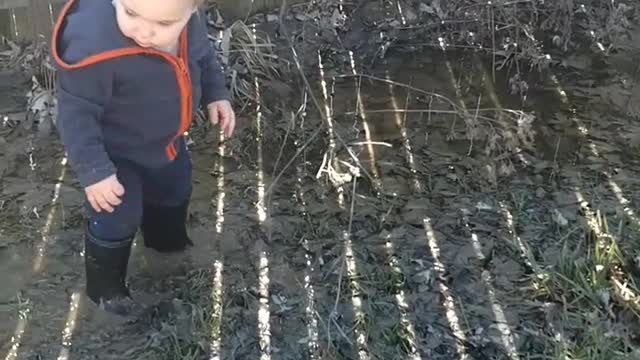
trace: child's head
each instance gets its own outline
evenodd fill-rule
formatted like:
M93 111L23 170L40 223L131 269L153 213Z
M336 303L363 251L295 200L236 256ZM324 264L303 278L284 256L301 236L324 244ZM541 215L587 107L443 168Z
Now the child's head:
M139 45L143 47L165 48L174 45L178 39L181 32L193 13L205 0L114 0L118 24L124 35L132 39Z

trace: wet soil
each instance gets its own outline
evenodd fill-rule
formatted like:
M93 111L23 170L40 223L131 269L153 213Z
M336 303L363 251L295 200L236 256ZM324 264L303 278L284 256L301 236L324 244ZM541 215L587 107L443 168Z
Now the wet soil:
M309 100L306 111L289 126L286 114L246 112L241 115L250 120L222 149L217 132L205 125L191 133L195 185L188 228L195 246L182 255L163 256L136 245L130 265L130 282L134 295L154 310L136 321L116 320L98 312L83 295L82 194L55 135L46 136L8 125L0 127L0 355L11 359L461 359L464 353L474 359L509 359L552 355L555 323L568 338L579 339L578 332L563 315L556 297L535 292L537 270L559 267L567 249L589 241L591 232L583 204L626 228L617 239L627 259L637 259L637 212L640 207L640 131L636 71L626 60L628 53L613 54L599 67L553 69L534 76L526 101L508 91L510 74L498 73L495 82L486 70L492 65L470 54L429 51L413 53L391 51L369 71L370 77L352 77L338 65L328 76L335 133L345 143L336 147L333 180L324 172L333 134L324 127L318 140L293 157L323 123ZM627 357L640 334L628 310L617 307L611 334L624 340ZM24 87L7 87L0 80L0 115L24 112ZM303 89L294 89L285 104L294 113L304 102ZM522 126L519 118L505 108L535 114L531 127ZM318 69L309 68L309 77L322 101ZM362 166L358 173L348 166L356 157ZM465 119L450 113L454 111L473 114ZM486 119L478 116L478 109L488 109ZM630 269L629 280L638 275Z

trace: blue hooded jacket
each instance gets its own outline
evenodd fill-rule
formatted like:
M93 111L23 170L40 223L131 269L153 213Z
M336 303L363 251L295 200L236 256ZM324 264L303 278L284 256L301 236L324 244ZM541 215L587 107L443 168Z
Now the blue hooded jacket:
M202 13L194 13L180 36L178 56L148 48L142 48L121 33L117 24L115 9L110 0L70 0L63 9L55 27L52 42L52 55L57 71L58 129L72 168L84 188L117 173L112 159L124 159L145 167L161 167L176 159L178 149L184 149L184 134L189 128L193 114L199 106L223 99L230 100L223 73L208 37L205 18Z

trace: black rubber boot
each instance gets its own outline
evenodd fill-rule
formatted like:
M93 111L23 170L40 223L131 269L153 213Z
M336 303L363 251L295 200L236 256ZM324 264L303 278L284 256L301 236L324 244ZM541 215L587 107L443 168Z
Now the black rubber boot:
M181 205L169 207L169 206L162 207L145 204L143 210L143 219L141 227L145 246L153 249L159 252L166 253L182 251L193 243L188 236L186 229L186 223L188 211L189 200L184 201Z
M86 228L85 238L86 293L89 298L99 307L107 312L122 316L132 315L140 306L134 302L126 285L127 268L133 239L130 238L115 242L101 240L94 237Z

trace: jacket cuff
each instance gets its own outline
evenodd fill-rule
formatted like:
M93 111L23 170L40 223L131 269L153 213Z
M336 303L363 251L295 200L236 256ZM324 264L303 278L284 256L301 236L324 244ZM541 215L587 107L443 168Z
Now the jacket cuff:
M210 104L217 101L226 100L230 101L232 100L229 92L224 85L216 84L207 84L203 86L202 103L203 106L206 107Z
M90 168L78 169L75 171L82 187L85 188L92 185L97 183L117 173L117 170L113 164L109 164L109 165L98 168Z

